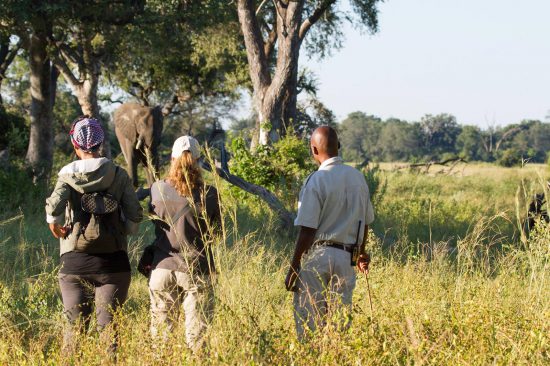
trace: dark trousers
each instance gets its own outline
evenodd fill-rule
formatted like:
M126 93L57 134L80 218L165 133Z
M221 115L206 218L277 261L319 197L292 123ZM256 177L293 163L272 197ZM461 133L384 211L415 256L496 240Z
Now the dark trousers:
M76 339L81 331L87 330L90 320L94 303L96 312L98 329L102 334L109 350L114 351L118 343L115 329L104 329L112 322L113 314L126 300L131 279L131 272L116 273L77 275L59 273L59 281L65 314L70 324L64 332L63 348L68 352L74 351Z

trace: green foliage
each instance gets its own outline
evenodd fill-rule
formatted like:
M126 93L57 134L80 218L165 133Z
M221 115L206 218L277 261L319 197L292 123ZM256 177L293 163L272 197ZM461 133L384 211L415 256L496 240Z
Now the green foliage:
M523 158L521 154L518 150L513 148L509 148L501 152L501 153L497 161L498 164L504 167L508 167L519 166L523 163Z
M248 83L246 56L240 44L241 40L234 5L218 1L186 2L165 2L153 1L147 3L144 10L126 28L109 72L116 85L142 102L149 104L166 102L174 93L181 97L181 102L190 98L219 95L236 97L233 90Z
M255 152L250 152L243 138L239 137L232 140L231 149L232 158L230 162L230 166L232 173L252 183L263 186L276 193L295 191L301 184L307 175L315 170L315 166L309 154L309 148L306 142L293 135L288 135L271 146L267 146L259 145Z
M32 182L31 176L27 170L25 162L21 159L11 159L9 168L5 169L0 169L0 218L7 213L17 212L20 207L36 205L36 201L41 202L46 186L35 186Z
M508 160L511 151L515 151L519 157L531 162L540 163L545 161L547 152L550 148L550 123L528 120L501 128L490 128L482 131L479 127L468 125L460 126L453 115L445 114L424 116L420 122L409 122L391 118L385 120L359 112L354 112L341 122L339 127L343 156L346 160L358 163L372 161L407 161L411 162L432 161L440 161L453 157L459 156L469 161L484 161L491 162L504 156Z
M436 155L447 152L454 153L457 138L461 131L461 129L454 116L447 114L440 114L435 116L429 115L424 116L421 121L420 124L423 134L423 140L425 148L430 155Z
M8 149L11 156L24 156L28 145L29 134L29 130L27 125L25 119L15 114L8 112L0 105L0 150Z
M369 188L370 197L376 212L378 205L382 200L386 192L388 183L386 179L383 175L382 171L379 164L375 164L367 167L364 172L365 179Z

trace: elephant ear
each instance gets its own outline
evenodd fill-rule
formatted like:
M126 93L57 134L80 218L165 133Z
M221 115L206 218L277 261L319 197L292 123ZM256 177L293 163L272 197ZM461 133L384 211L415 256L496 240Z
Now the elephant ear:
M136 124L140 118L140 112L141 106L132 103L124 104L117 109L114 114L114 120L115 128L120 134L124 136L131 141L136 141L137 137L137 131Z

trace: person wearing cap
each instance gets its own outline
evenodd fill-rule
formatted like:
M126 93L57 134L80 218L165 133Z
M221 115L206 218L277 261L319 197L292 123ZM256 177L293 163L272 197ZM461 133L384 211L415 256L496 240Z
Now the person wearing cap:
M65 314L70 324L64 332L63 350L70 352L74 351L80 331L84 331L89 324L94 302L97 318L97 324L109 351L114 351L117 345L115 332L106 330L113 319L113 314L126 300L131 277L127 248L127 229L133 227L134 230L142 219L142 209L137 199L127 172L107 159L99 156L99 149L104 140L104 133L98 120L87 116L81 116L74 121L70 133L70 138L78 159L62 168L59 172L56 185L51 195L46 201L46 220L54 237L60 239L60 260L59 281ZM81 200L84 194L94 192L109 192L118 203L121 211L120 220L119 230L113 232L113 241L100 249L91 246L83 249L79 245L84 227Z
M300 340L304 340L308 330L313 331L326 325L327 314L336 315L338 329L348 328L351 311L352 294L356 283L356 275L353 267L352 258L353 252L357 253L356 260L358 270L364 273L368 271L369 258L365 253L365 245L369 226L375 218L365 178L358 170L344 164L342 159L338 156L339 144L336 132L332 127L322 126L315 130L311 137L310 146L313 157L320 166L318 170L308 177L301 190L299 197L298 210L295 225L300 227L295 250L285 282L286 289L294 292L294 312L297 335Z
M198 162L200 155L200 147L198 141L190 136L181 136L174 142L170 169L166 178L156 182L151 186L150 209L155 227L155 240L152 246L152 263L144 270L149 272L149 287L151 306L151 333L155 341L165 343L178 318L180 307L183 306L187 346L195 353L199 350L203 342L203 335L212 311L212 297L210 275L215 271L211 253L212 238L217 231L221 217L217 191L214 187L205 185Z

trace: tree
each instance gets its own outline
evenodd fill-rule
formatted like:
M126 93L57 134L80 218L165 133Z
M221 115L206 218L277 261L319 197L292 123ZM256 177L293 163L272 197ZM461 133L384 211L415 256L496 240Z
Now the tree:
M16 35L28 54L30 73L30 132L29 145L26 156L27 161L32 171L35 181L44 180L49 174L51 168L53 156L52 109L54 96L55 84L56 79L52 77L50 58L48 52L48 38L52 33L52 24L51 19L52 3L33 0L18 1L12 0L1 1L0 10L0 32L4 35Z
M357 162L361 165L366 165L369 161L379 157L376 150L377 142L380 134L382 122L380 118L360 112L352 112L340 124L340 130L339 137L344 158L348 160Z
M85 1L64 3L58 7L52 34L48 38L48 45L53 49L52 58L55 65L78 99L83 114L99 118L100 112L97 93L100 80L102 64L106 63L119 44L123 26L131 22L136 14L143 8L143 1L124 0L116 2L105 0L98 1ZM105 155L110 157L110 143L103 144ZM108 141L108 129L105 124L104 127Z
M334 128L338 128L336 121L336 118L333 112L322 103L319 99L314 96L310 96L307 100L299 104L296 119L295 121L289 121L288 127L292 128L292 129L296 135L304 139L308 139L316 128L323 125L327 125Z
M339 30L342 21L336 8L337 0L326 0L315 2L301 0L289 1L285 0L263 1L257 6L254 0L237 0L237 6L239 20L247 53L250 77L253 89L253 102L257 115L258 142L263 145L276 141L285 130L289 121L296 118L298 71L298 64L300 49L309 32L314 34L312 48L324 49L334 35L340 35ZM355 23L373 32L377 31L377 5L380 0L351 0L352 8L358 16ZM311 32L312 28L316 23L320 24L319 33ZM347 19L354 19L350 16L343 16Z
M432 158L444 153L454 153L456 140L461 130L454 116L447 114L441 114L433 116L428 114L422 118L420 124L422 129L424 140L424 145L428 153Z
M458 136L456 142L456 149L460 156L470 161L480 160L484 160L487 156L484 152L482 139L483 139L481 131L478 127L474 126L467 125L462 128L461 132Z
M244 70L246 62L245 54L241 46L241 40L234 6L222 1L210 0L198 2L148 2L142 12L125 29L108 73L110 79L119 87L137 99L140 104L148 106L154 103L165 103L174 99L181 104L194 98L208 97L219 96L223 98L230 96L236 97L235 89L246 83Z
M400 161L409 160L414 156L420 155L422 150L420 137L417 129L414 124L410 124L404 121L396 119L389 119L382 123L376 147L380 159L384 161Z

